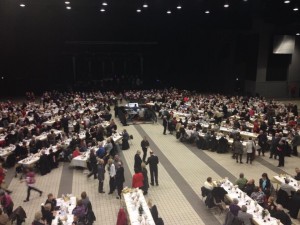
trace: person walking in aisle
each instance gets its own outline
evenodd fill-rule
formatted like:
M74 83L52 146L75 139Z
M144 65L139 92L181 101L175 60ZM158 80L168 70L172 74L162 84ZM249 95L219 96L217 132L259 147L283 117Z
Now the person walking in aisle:
M110 190L108 194L113 194L114 191L116 187L115 182L116 170L115 166L113 162L113 159L109 159L108 162L108 170L110 178L109 183Z
M98 190L99 193L106 193L103 190L103 186L105 175L104 161L103 159L99 159L98 162L98 166L97 170L99 183Z
M32 189L33 190L40 193L40 195L41 197L43 192L35 187L34 186L35 182L36 184L35 174L36 173L34 173L32 168L29 168L27 173L26 174L25 183L26 181L27 189L27 196L25 200L24 201L24 202L28 202L30 197L30 193ZM21 182L23 182L22 180Z
M158 169L157 164L158 166L159 161L158 157L155 155L154 154L152 150L150 152L150 157L148 157L148 159L146 163L147 166L149 163L150 171L150 175L151 183L150 183L153 187L154 183L154 179L157 186L159 185L158 182Z
M143 157L142 159L144 163L146 160L147 154L147 150L149 146L149 143L146 136L143 137L145 138L141 141L141 145L143 153Z
M167 125L168 125L168 121L166 116L164 116L163 119L163 128L164 126L163 134L166 135Z

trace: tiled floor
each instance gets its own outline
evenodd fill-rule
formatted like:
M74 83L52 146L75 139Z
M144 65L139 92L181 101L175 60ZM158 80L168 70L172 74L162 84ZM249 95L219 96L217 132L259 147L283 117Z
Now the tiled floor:
M184 224L189 225L193 224L202 225L221 225L224 219L224 215L216 215L205 207L200 194L200 188L208 176L212 177L216 180L228 176L233 182L240 172L244 172L246 178L254 178L257 182L263 172L267 172L270 177L278 173L277 161L268 158L268 152L264 158L255 161L252 165L244 164L236 164L231 158L231 154L219 154L212 152L199 150L195 146L181 143L172 135L162 135L163 130L161 124L145 124L141 125L131 125L126 127L127 131L134 136L129 150L119 152L125 165L126 186L130 186L133 172L133 162L135 153L140 147L141 138L146 134L150 141L150 147L158 156L160 160L159 169L159 186L150 187L147 198L151 198L158 208L159 214L167 225L180 225ZM88 179L82 170L69 169L67 164L61 164L59 168L54 170L46 176L38 177L36 186L45 192L41 198L37 193L32 192L30 202L22 203L26 196L26 188L24 183L20 183L17 178L13 178L8 187L13 191L12 197L16 206L23 205L28 217L25 224L31 224L35 212L40 210L40 204L46 200L47 193L52 193L57 196L62 190L70 192L79 197L82 191L86 191L90 197L97 220L95 225L109 225L116 224L117 213L122 203L114 197L116 196L108 195L108 178L106 173L105 186L106 194L97 194L98 181L93 179L92 177ZM288 157L286 160L286 166L282 169L287 173L294 174L294 168L299 165L299 157ZM300 224L300 220L293 220L293 224ZM122 125L118 123L118 130L123 130Z

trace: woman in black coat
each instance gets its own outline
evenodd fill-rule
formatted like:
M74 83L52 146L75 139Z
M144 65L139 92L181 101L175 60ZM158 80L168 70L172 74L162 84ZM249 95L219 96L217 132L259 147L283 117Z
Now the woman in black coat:
M143 183L143 188L142 186L143 194L146 195L147 195L149 186L148 176L148 172L146 168L146 165L143 161L141 164L142 171L141 169L144 178Z
M129 142L129 135L126 130L125 128L123 132L122 136L123 134L122 143L122 150L126 150L130 148L129 144L128 140Z
M259 181L259 186L261 189L265 194L267 198L269 197L271 193L270 194L271 184L270 179L268 177L267 173L263 173L262 175L262 179L261 177Z
M134 162L134 170L140 171L142 170L141 163L142 165L142 160L140 154L141 156L141 151L139 150L138 149L136 155L135 153Z

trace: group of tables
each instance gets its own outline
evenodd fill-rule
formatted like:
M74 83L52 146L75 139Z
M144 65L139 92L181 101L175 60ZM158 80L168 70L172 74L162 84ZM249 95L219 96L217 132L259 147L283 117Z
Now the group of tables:
M228 194L225 196L232 202L234 198L238 199L239 200L238 204L240 207L244 205L248 206L247 207L247 213L249 213L253 215L253 221L255 225L283 225L280 221L275 218L270 216L270 213L266 213L268 214L263 218L262 215L262 211L265 209L258 204L245 193L239 189L237 185L232 184L228 179L225 179L221 181L221 187L222 187L226 190Z

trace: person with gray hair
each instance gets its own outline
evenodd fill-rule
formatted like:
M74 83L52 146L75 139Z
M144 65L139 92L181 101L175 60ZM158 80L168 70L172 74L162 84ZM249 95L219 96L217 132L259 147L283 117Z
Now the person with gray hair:
M246 225L252 225L252 223L253 215L249 213L247 213L247 207L248 206L244 205L240 208L242 209L238 212L238 216L237 216L242 222L243 220L243 224Z
M280 189L284 191L289 195L287 196L291 196L293 191L294 193L295 191L295 189L288 183L290 183L290 179L289 178L285 178L285 182L281 184Z

